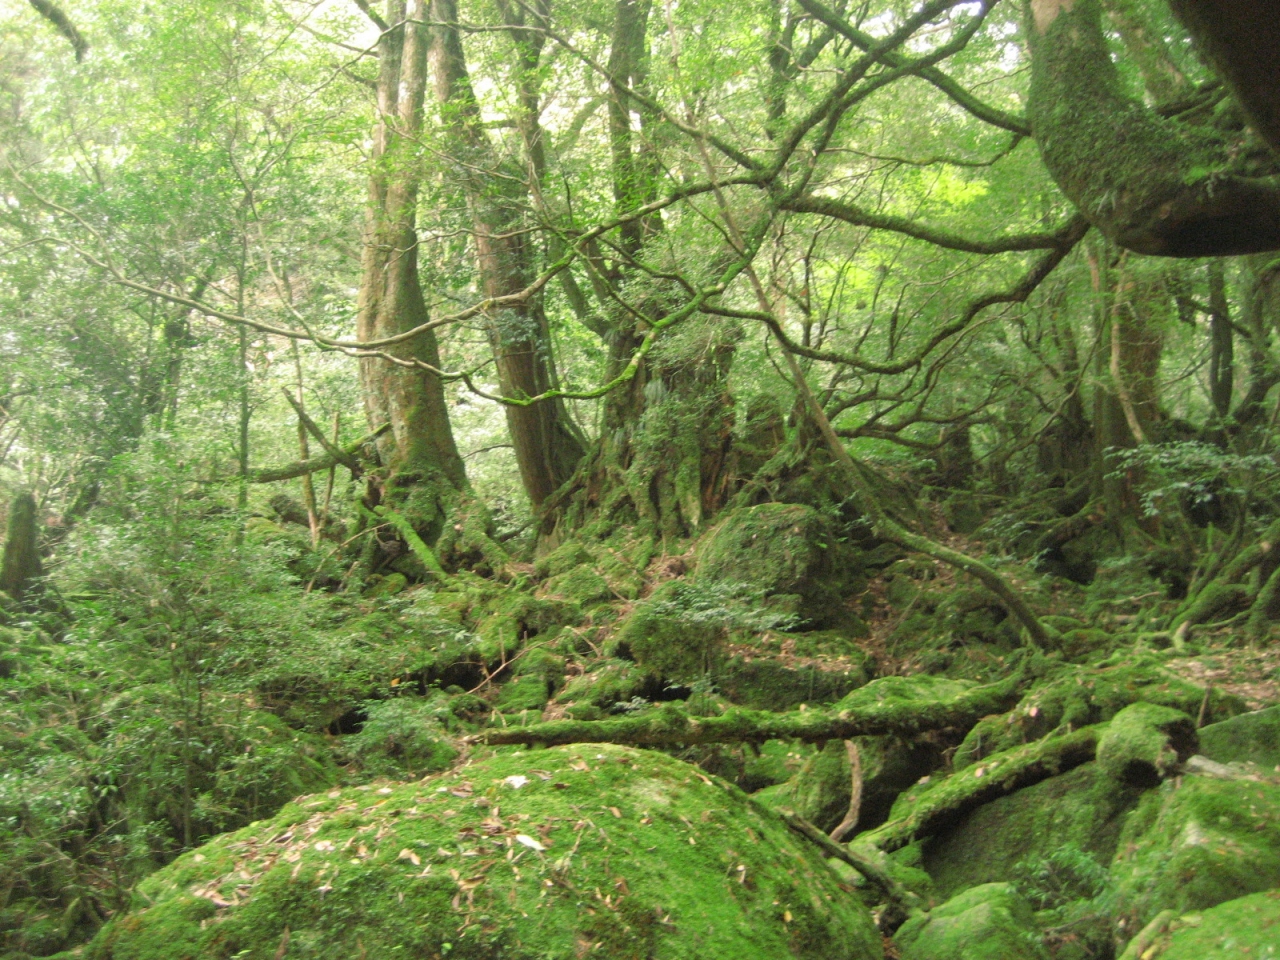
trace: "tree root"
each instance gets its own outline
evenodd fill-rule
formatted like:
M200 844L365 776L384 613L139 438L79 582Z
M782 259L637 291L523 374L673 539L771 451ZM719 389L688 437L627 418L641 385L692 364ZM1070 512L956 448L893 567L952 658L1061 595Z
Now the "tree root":
M1008 710L1017 700L1025 674L1021 670L998 682L973 689L949 701L888 699L846 710L810 710L782 713L734 708L717 717L692 716L673 704L666 704L637 716L627 716L595 721L559 720L525 726L483 731L468 738L466 742L499 745L521 744L549 746L576 743L609 743L658 746L720 742L761 742L773 739L792 739L810 742L889 734L905 736L948 727L968 727L984 716Z
M1106 725L1094 725L1060 736L1051 736L1019 748L999 754L952 775L918 796L909 814L856 837L853 842L857 846L873 848L891 852L939 831L966 813L991 801L1064 772L1094 759L1099 738Z
M856 870L877 889L892 909L891 917L882 918L881 925L895 928L907 919L924 911L927 907L921 897L895 880L869 856L838 843L825 835L813 824L789 810L783 810L781 815L790 828L818 846L826 857L841 860Z

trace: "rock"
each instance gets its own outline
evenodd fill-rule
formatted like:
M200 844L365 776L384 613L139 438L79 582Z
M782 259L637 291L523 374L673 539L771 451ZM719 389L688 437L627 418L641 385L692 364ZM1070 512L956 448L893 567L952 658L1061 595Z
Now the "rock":
M802 504L768 503L729 512L699 547L695 578L707 582L742 583L769 598L795 597L795 613L819 628L839 621L842 611L841 602L844 586L862 572L852 560L852 549L844 550L833 529L816 509Z
M925 843L922 862L943 897L974 885L1010 878L1019 862L1043 860L1068 844L1092 856L1103 865L1114 856L1124 822L1123 815L1138 801L1138 791L1118 786L1093 763L1087 764L989 803L959 819L955 827Z
M1199 732L1201 751L1205 756L1220 763L1251 762L1267 770L1280 770L1280 705L1244 714L1202 728Z
M925 915L911 918L900 928L894 938L903 960L1048 960L1030 907L1010 883L989 883L966 890Z
M501 686L495 706L500 712L509 713L531 710L541 711L549 699L548 685L544 677L535 673L516 677Z
M1203 911L1184 915L1173 921L1167 934L1156 941L1153 952L1143 954L1144 960L1235 960L1240 957L1255 960L1268 960L1280 957L1280 890L1270 890L1229 901Z
M1112 870L1116 899L1116 920L1119 939L1128 940L1162 910L1171 909L1178 913L1204 909L1252 893L1280 885L1280 786L1241 780L1225 780L1204 776L1184 776L1147 793L1128 817Z
M716 689L735 704L754 709L790 710L803 703L824 704L839 700L853 690L865 685L869 679L865 668L848 664L844 669L823 669L815 665L790 665L771 658L751 659L736 655L728 659L715 670Z
M1150 703L1135 703L1121 710L1111 721L1099 741L1097 759L1100 769L1114 779L1130 786L1150 789L1180 769L1181 764L1196 752L1198 744L1194 720L1184 712Z
M757 792L753 797L772 809L789 808L824 832L829 832L840 823L848 809L851 792L851 770L845 745L842 741L828 741L822 750L809 756L794 777L786 783Z
M447 774L414 783L376 785L302 798L272 819L215 839L143 881L133 911L110 922L86 950L86 960L227 960L238 957L305 956L335 960L357 957L437 957L502 960L584 956L721 960L761 957L818 960L880 960L883 949L867 909L845 891L817 852L739 790L660 753L607 745L489 754Z
M613 595L605 578L589 566L581 566L549 579L542 589L545 594L562 596L584 606L612 599Z

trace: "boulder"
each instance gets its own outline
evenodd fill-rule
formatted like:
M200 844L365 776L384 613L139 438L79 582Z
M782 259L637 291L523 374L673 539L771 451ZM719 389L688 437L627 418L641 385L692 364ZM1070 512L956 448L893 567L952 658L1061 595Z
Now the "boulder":
M1202 728L1199 732L1202 754L1220 763L1252 762L1267 770L1280 771L1280 706L1274 706L1266 709L1250 712Z
M699 547L695 578L708 582L742 583L782 609L817 627L838 623L843 613L841 602L844 592L859 575L859 565L853 562L854 550L843 545L827 520L815 509L804 504L768 503L729 512Z
M1124 822L1124 814L1138 801L1139 791L1118 785L1092 762L1070 771L988 803L959 819L954 827L924 844L922 863L941 895L947 896L965 888L1013 877L1018 863L1045 860L1064 847L1075 847L1105 865L1114 855Z
M1142 788L1151 788L1180 769L1182 763L1195 753L1198 743L1194 719L1181 711L1149 703L1135 703L1121 710L1111 721L1099 741L1097 759L1102 770L1114 779L1130 786Z
M1252 960L1269 960L1280 957L1280 890L1270 890L1229 901L1201 912L1186 914L1173 921L1167 934L1156 941L1151 952L1143 952L1144 960L1236 960L1243 957Z
M1146 793L1128 817L1111 871L1115 890L1117 934L1122 941L1134 936L1156 915L1167 908L1178 913L1203 909L1280 885L1280 786L1246 780L1227 780L1189 774Z
M900 928L894 938L902 960L1048 960L1030 907L1010 883L988 883L966 890L926 914L911 918Z
M375 785L301 798L274 818L217 838L151 876L141 885L133 910L108 924L85 951L86 960L229 960L233 957L395 958L404 957L522 960L583 957L739 960L744 957L880 960L883 951L869 911L843 889L818 852L736 788L660 753L607 745L488 754L452 772L414 783Z

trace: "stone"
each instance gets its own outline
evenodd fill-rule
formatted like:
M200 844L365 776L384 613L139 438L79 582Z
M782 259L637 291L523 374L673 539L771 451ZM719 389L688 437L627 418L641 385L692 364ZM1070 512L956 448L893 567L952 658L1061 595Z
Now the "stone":
M911 918L900 928L894 938L902 960L1048 960L1031 908L1010 883L988 883L966 890L924 915Z

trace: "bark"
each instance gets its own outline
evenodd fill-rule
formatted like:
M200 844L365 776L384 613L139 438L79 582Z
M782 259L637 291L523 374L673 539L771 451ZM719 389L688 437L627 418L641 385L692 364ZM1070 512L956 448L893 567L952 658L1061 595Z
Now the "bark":
M1224 269L1221 261L1215 260L1208 265L1211 351L1209 369L1209 385L1211 401L1219 421L1225 421L1230 412L1234 386L1234 334L1226 292Z
M38 542L37 506L31 494L21 494L11 503L8 516L7 534L0 571L0 588L15 600L21 602L35 590L37 581L44 575Z
M1280 193L1274 180L1243 175L1234 168L1220 137L1164 118L1126 95L1101 30L1099 0L1024 0L1032 69L1027 115L1047 169L1064 193L1088 219L1119 246L1138 253L1175 257L1226 256L1280 248Z
M1200 53L1223 80L1244 109L1254 129L1275 149L1280 151L1280 74L1276 71L1280 58L1280 18L1273 0L1169 0L1170 7L1192 36Z
M431 72L443 122L453 141L457 162L452 172L467 196L472 222L473 242L481 291L485 298L507 297L526 288L534 255L525 232L523 175L518 169L503 169L483 128L456 23L458 19L456 0L431 0L430 56ZM584 451L569 421L565 405L557 399L530 405L510 405L505 408L510 434L525 491L536 509L571 476ZM545 317L537 300L516 305L492 308L485 314L501 392L508 397L521 399L538 395L553 387L555 378Z
M425 0L414 0L410 24L406 22L404 0L387 0L386 15L393 27L379 41L378 118L375 130L357 325L361 341L393 336L427 322L428 313L419 283L416 215L421 169L413 148L421 129L426 80ZM410 484L416 480L456 489L465 486L464 467L453 439L442 382L419 368L405 368L377 358L362 358L361 373L366 412L371 428L391 424L378 449L393 475ZM434 332L428 331L390 349L397 355L440 366L439 348Z
M596 721L559 720L525 726L482 731L470 738L470 742L551 746L575 743L611 743L641 745L663 745L726 742L761 742L772 739L795 739L810 742L888 734L911 737L924 731L953 727L967 728L986 715L1003 712L1016 703L1024 677L1021 670L1002 681L973 689L950 701L889 699L843 711L814 709L784 713L733 708L716 717L690 716L674 704L665 704L639 715Z
M341 449L342 456L337 456L333 453L276 467L259 469L249 472L249 483L269 483L292 479L330 469L352 458L358 458L365 454L366 448L375 443L379 438L390 430L390 423L384 423L379 428Z
M30 0L31 5L44 17L72 44L77 61L82 61L89 47L88 43L67 15L55 4L47 0Z

